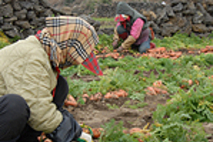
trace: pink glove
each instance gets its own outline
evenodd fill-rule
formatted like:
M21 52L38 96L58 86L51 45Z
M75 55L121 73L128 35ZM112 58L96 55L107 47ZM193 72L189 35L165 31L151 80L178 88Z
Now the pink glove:
M117 48L118 44L118 40L114 40L112 44L112 45L114 49Z
M121 45L117 50L117 52L121 52L123 49L123 47Z

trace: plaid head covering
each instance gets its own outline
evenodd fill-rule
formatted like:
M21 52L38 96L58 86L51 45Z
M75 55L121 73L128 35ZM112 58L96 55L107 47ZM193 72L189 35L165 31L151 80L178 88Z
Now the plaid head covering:
M68 67L72 65L76 65L81 64L94 73L98 75L103 75L103 74L99 66L96 58L93 52L92 52L95 46L99 41L97 34L93 27L87 22L81 18L79 17L63 16L60 16L56 17L47 17L46 20L46 28L45 28L40 32L38 32L36 36L40 41L43 46L44 50L46 51L50 58L51 64L55 67L64 68Z

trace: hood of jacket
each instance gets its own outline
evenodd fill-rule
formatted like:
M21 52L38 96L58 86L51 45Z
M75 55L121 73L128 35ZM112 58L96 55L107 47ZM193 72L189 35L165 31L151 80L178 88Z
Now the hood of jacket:
M130 24L132 25L136 19L140 18L144 21L144 25L143 29L146 29L148 27L147 22L147 18L134 9L128 4L124 2L120 2L117 4L116 13L117 14L122 14L129 15L131 17Z

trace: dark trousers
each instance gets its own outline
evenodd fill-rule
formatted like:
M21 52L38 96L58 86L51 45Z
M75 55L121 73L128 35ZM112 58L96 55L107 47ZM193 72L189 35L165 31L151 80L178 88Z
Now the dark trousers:
M12 94L8 94L1 97L0 98L0 142L38 142L37 137L42 133L32 129L27 123L28 120L30 116L30 109L27 104L25 100L19 95ZM65 79L61 76L59 76L57 83L55 95L53 101L56 105L58 109L62 107L65 99L68 93L69 89L68 85Z

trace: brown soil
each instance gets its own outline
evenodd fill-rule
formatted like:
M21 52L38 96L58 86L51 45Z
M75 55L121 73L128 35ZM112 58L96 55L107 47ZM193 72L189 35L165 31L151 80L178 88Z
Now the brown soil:
M133 100L127 97L123 98L115 99L104 99L100 101L94 102L96 101L88 101L85 105L81 105L77 107L71 107L67 108L69 111L79 123L83 123L92 127L92 128L96 127L100 127L111 120L111 119L115 119L116 122L123 121L124 123L124 127L128 128L139 127L143 128L148 122L152 123L152 112L155 111L157 105L160 104L165 104L166 100L169 99L169 95L160 95L158 96L146 96L144 101L147 105L142 108L131 109L129 106L132 106L140 102L136 100ZM130 100L130 104L126 104L124 103ZM114 108L109 108L109 105L110 103L110 106L114 106Z
M150 123L151 125L153 122L152 115L153 111L155 111L158 104L165 104L166 102L170 97L170 95L161 95L153 96L147 95L144 100L144 107L136 108L131 108L131 106L137 106L135 105L142 102L140 102L132 99L128 97L123 97L116 99L103 99L99 101L92 101L88 100L85 105L79 105L76 107L69 106L66 108L74 117L79 123L87 125L91 127L92 128L99 128L111 120L114 119L116 124L117 123L123 120L123 126L128 129L135 127L143 128L146 124ZM98 142L97 138L94 142ZM78 79L80 78L76 78L74 79Z
M152 124L153 122L152 116L154 111L155 111L158 104L166 104L166 101L171 98L169 96L173 94L169 94L165 95L164 94L160 95L152 95L154 96L146 95L144 101L145 102L140 102L136 100L134 100L128 97L123 97L116 99L107 99L103 98L102 100L98 101L93 101L87 100L86 104L75 107L70 106L66 108L74 117L79 123L82 123L89 126L93 128L99 128L101 127L108 122L109 122L113 119L114 119L116 123L123 121L123 126L128 129L135 127L143 128L148 123ZM213 138L212 127L213 123L204 123L204 127L206 131L206 132L211 135L208 136L209 142L213 142ZM74 75L70 78L75 79L81 79L87 82L94 80L99 80L99 78L97 77L87 75L89 76L78 77L77 75ZM146 104L143 107L133 108L130 106L137 106L135 105L139 103L143 103ZM145 76L149 76L152 71L154 71L155 75L159 75L155 72L155 70L153 70L148 72L143 72ZM189 52L188 50L183 50L184 49L181 50L184 54L189 55ZM194 50L194 52L190 54L194 54L195 55L199 54L198 51ZM136 69L135 74L137 74L138 73ZM94 142L98 142L97 138ZM163 69L161 73L165 72ZM126 103L129 102L128 104Z

